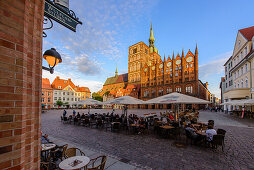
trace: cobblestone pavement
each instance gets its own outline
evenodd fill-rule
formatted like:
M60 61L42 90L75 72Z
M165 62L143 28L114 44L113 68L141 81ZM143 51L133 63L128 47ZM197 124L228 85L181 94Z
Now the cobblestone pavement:
M215 120L215 128L222 128L227 131L225 139L225 148L223 153L219 147L217 151L213 151L210 149L189 145L185 148L178 148L173 145L174 141L173 139L165 139L159 138L152 134L146 135L128 135L124 133L113 133L108 131L73 125L60 123L60 115L62 114L62 110L51 110L42 114L42 131L54 137L80 144L98 151L124 159L129 160L132 165L138 164L148 168L149 166L153 169L236 169L254 169L254 130L252 122L248 122L247 124L239 119L234 119L224 113L201 111L200 114L200 120L205 121L212 119ZM159 112L158 110L130 110L129 113L138 113L141 115L144 113ZM109 110L92 110L92 112L106 112ZM71 114L71 109L67 111ZM79 113L84 113L80 109ZM121 113L121 110L115 111Z

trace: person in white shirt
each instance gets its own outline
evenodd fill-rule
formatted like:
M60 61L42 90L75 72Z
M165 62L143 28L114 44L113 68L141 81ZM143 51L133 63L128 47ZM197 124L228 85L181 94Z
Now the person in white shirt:
M213 126L209 125L208 124L208 129L206 131L207 139L209 142L213 140L213 136L216 135L217 135L217 133L215 129L213 129Z

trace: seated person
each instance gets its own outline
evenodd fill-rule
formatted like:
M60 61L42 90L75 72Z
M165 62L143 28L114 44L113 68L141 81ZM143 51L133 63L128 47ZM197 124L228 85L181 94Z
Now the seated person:
M80 118L80 114L79 111L76 117L79 118Z
M213 135L217 135L217 133L215 129L214 130L212 125L208 125L208 129L206 130L207 138L207 139L209 142L213 140Z
M184 129L187 130L189 132L190 132L191 137L194 141L195 145L196 144L202 140L203 138L204 140L204 137L196 133L198 131L195 127L190 124L187 126L188 127Z
M48 135L46 134L42 135L42 131L41 134L41 144L46 144L51 143L48 138Z
M138 134L143 133L143 131L144 131L146 127L146 123L143 118L140 118L139 123L139 130Z
M174 116L173 118L172 114L169 114L168 118L172 121L174 121Z
M85 119L85 117L84 113L82 113L81 118L81 119Z

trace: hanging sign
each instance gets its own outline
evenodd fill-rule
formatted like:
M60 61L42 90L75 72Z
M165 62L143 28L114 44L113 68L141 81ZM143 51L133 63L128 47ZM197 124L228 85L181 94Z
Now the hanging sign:
M45 16L54 20L64 26L75 32L76 32L76 28L77 24L82 24L82 22L78 21L79 20L75 18L69 14L49 0L45 0L45 5L44 14Z

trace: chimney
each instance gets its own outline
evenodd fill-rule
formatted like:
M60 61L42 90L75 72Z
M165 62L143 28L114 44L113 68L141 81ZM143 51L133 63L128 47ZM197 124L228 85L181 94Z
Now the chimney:
M208 90L208 82L207 83L206 81L205 86Z
M61 78L58 76L55 78L58 80Z
M69 83L71 80L72 79L68 79Z

